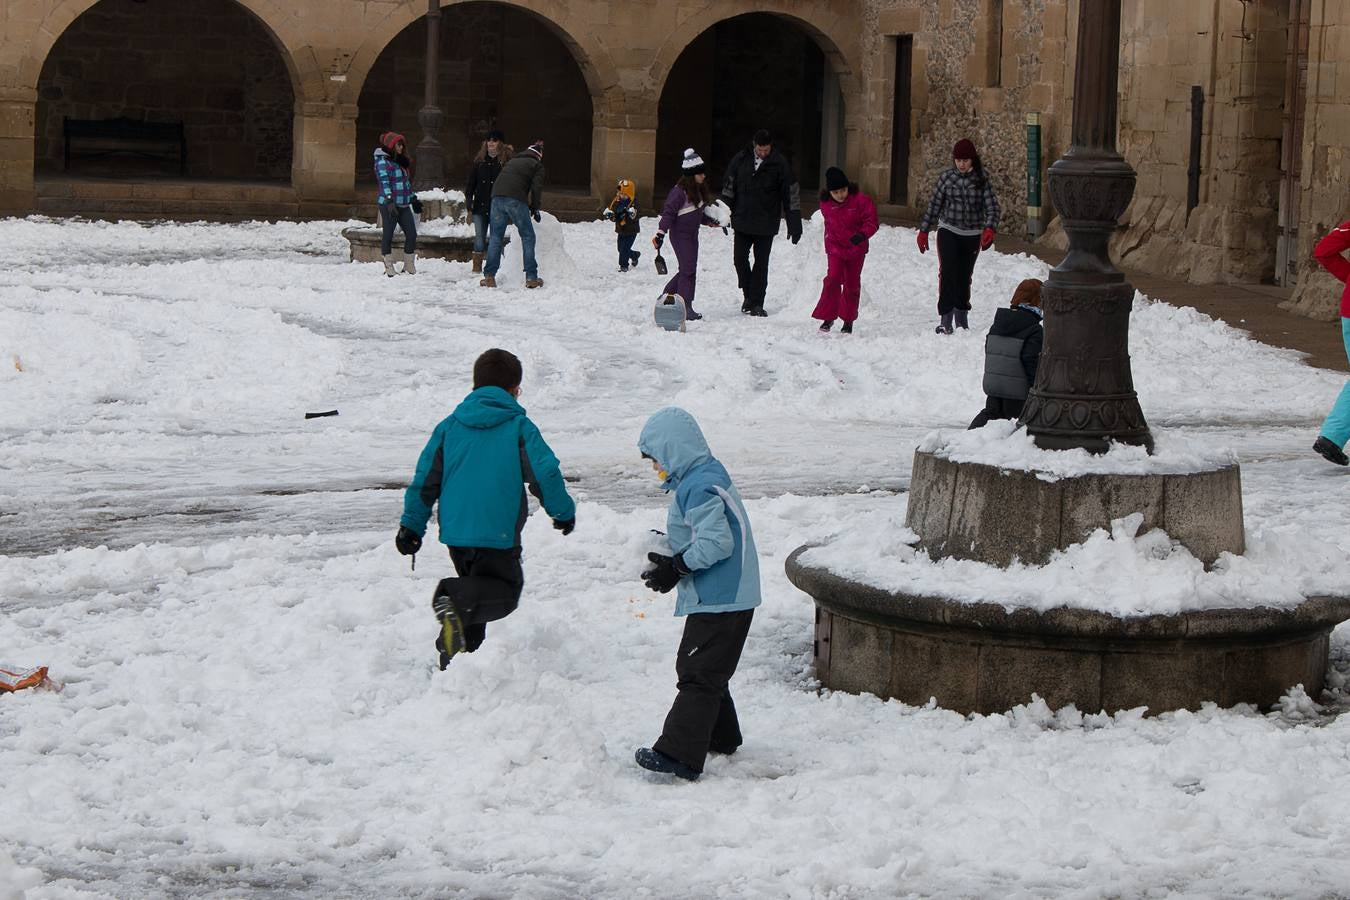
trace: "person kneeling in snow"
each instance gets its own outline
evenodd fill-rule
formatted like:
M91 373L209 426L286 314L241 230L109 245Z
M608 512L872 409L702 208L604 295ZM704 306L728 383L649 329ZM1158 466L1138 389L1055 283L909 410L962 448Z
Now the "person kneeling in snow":
M1035 380L1043 343L1043 313L1040 307L1042 281L1033 278L1022 280L1015 290L1009 308L998 309L985 341L986 357L983 385L987 397L985 407L970 423L968 430L982 427L992 419L1016 419L1021 415L1030 389Z
M486 624L514 612L523 589L520 535L529 512L524 485L540 500L554 527L567 536L575 526L575 504L566 489L557 458L518 402L523 371L517 356L495 347L482 353L473 365L473 391L435 429L418 460L414 477L405 494L404 511L394 544L402 555L417 554L434 504L438 504L439 537L447 547L458 577L440 580L433 597L433 609L443 628L436 641L442 671L458 651L475 651L485 638Z
M648 553L652 566L641 574L647 587L664 594L678 586L675 615L687 617L676 660L678 694L665 720L661 737L649 748L638 748L634 758L641 767L694 781L702 773L707 752L733 754L743 741L728 684L736 669L755 609L761 601L758 559L746 509L724 466L713 456L694 416L679 407L666 407L653 414L642 430L637 444L644 459L650 459L665 491L674 492L667 516L667 535L674 555Z

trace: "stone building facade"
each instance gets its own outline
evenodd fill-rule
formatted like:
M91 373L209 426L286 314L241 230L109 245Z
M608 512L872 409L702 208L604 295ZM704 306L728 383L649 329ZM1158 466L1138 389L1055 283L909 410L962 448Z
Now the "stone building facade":
M517 144L545 137L554 204L592 212L619 178L634 178L650 197L672 181L682 147L698 147L716 176L756 127L771 127L809 193L827 165L842 164L894 221L913 221L957 138L974 139L1003 201L1005 234L1027 230L1027 194L1068 142L1078 0L441 0L439 89L447 186L455 187L488 127L503 127ZM50 212L119 215L333 215L366 201L369 153L379 132L391 127L419 143L427 2L415 0L4 0L0 5L0 213ZM1327 279L1309 277L1309 247L1346 209L1341 163L1350 135L1336 78L1340 62L1350 63L1350 6L1315 0L1123 0L1120 149L1139 174L1137 192L1114 243L1124 264L1202 282L1273 281L1297 285L1293 305L1310 315L1334 315ZM64 120L104 121L120 117L183 124L188 178L168 178L153 153L82 154L66 168ZM1027 113L1040 116L1040 154L1028 165ZM1053 210L1041 216L1054 242Z

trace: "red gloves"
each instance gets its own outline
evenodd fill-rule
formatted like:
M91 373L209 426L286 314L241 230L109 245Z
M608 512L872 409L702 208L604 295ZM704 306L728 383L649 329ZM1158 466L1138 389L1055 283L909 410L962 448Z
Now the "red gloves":
M996 232L993 228L986 227L982 230L980 242L980 250L987 250L991 247L994 241Z
M928 233L925 231L919 231L917 234L917 244L920 254L926 253L929 248L929 244Z

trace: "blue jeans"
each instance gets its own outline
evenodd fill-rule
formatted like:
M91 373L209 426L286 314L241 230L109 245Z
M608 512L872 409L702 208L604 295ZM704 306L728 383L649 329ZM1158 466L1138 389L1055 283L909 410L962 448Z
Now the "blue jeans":
M507 226L514 224L521 242L525 276L529 279L535 279L538 275L535 253L536 238L528 205L521 200L507 197L493 197L491 206L489 243L483 271L485 275L495 276L500 266L503 240Z
M1350 381L1347 381L1322 427L1320 434L1326 437L1340 447L1344 447L1350 438ZM1348 358L1350 358L1350 318L1340 318L1343 339Z
M471 214L473 224L475 230L473 252L478 253L484 253L486 249L489 224L489 218L488 214L475 212Z
M632 249L638 234L622 234L617 236L617 246L619 262L620 266L625 268L636 263L639 254L634 253Z

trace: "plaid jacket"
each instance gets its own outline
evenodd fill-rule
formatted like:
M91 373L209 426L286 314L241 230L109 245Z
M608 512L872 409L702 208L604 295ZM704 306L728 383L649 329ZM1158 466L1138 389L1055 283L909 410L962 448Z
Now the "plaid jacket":
M379 186L378 205L383 205L391 202L400 207L411 205L412 189L408 174L382 147L374 150L374 171Z
M946 224L954 231L977 235L982 228L997 229L1000 216L1000 209L987 174L983 177L983 187L979 186L974 172L964 175L950 167L940 175L926 212L920 222L920 231L930 231L936 224Z

